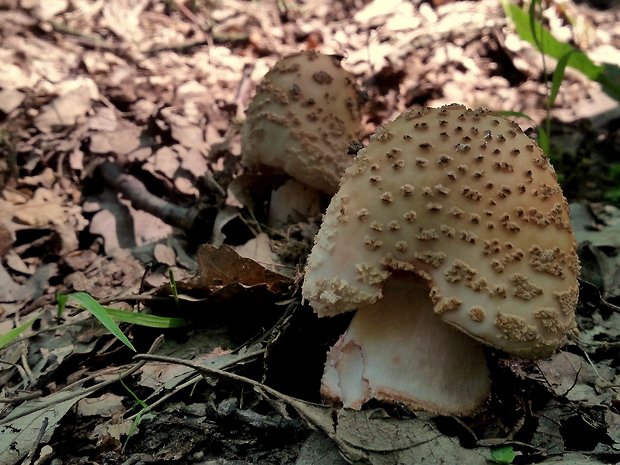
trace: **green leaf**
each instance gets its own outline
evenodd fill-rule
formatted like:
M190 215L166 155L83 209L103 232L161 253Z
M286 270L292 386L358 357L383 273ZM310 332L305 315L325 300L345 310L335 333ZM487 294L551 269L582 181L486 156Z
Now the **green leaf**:
M537 23L535 19L536 17L536 7L538 3L537 0L531 0L530 5L528 11L529 16L528 20L530 33L531 32L534 43L537 48L542 51L543 49L543 44L541 44L540 39L541 35L537 33L536 27Z
M550 136L546 129L542 125L537 128L538 135L537 140L538 144L545 154L549 155L551 147L550 140Z
M503 464L511 464L516 456L516 454L511 446L502 446L504 447L499 447L491 450L492 461L496 463Z
M579 71L592 80L600 83L605 93L620 102L620 68L611 64L596 65L585 53L565 43L558 41L544 25L535 19L534 10L535 0L530 4L529 13L506 0L502 0L502 4L507 17L511 18L520 37L534 46L543 53L558 60L568 53L572 52L566 64Z
M136 313L115 308L109 307L103 307L105 310L114 320L154 328L175 328L189 325L189 321L183 318L167 317L142 313Z
M620 66L613 64L605 63L601 66L603 66L603 73L599 80L605 93L616 100L616 101L620 102Z
M603 67L595 64L582 52L565 43L559 41L538 21L530 14L527 13L522 9L506 0L502 0L502 2L506 15L511 18L515 25L516 30L520 37L524 40L535 46L538 50L558 60L566 54L572 51L573 53L568 62L568 65L578 70L592 80L597 80L603 73Z
M0 335L0 349L5 347L13 342L25 331L30 328L39 317L39 314L33 318L15 328L10 330L4 334Z
M67 295L59 293L56 293L57 309L57 317L60 318L64 312L66 308L66 304L68 297Z
M574 50L571 50L560 58L553 73L551 89L547 99L548 107L552 107L559 92L560 87L564 77L565 71L568 61L574 52Z
M77 304L77 306L85 309L95 316L109 331L129 348L135 352L136 350L103 306L87 293L81 292L78 292L67 295L67 303L73 302Z

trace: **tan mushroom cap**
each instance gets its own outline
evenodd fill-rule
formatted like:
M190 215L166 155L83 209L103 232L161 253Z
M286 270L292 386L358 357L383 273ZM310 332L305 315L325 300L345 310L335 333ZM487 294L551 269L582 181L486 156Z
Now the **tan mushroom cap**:
M347 169L339 191L329 206L307 265L303 294L320 316L331 315L374 303L381 298L385 281L395 270L415 272L426 280L434 311L446 322L484 343L524 357L538 358L548 355L565 343L568 335L576 332L574 312L578 296L577 279L579 264L566 201L557 182L555 172L540 148L513 123L486 110L470 110L458 104L435 109L428 108L408 111L376 131L367 147L358 153L355 164Z
M245 164L249 166L265 165L282 170L294 178L308 185L331 195L337 191L339 181L352 158L347 152L348 145L358 137L361 125L359 95L353 75L341 68L339 57L326 55L313 51L305 51L281 59L264 77L247 111L247 117L242 128L242 152Z

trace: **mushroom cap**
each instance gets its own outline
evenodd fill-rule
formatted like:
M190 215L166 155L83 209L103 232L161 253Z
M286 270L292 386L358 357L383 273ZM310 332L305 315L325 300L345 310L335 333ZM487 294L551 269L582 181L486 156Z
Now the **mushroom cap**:
M576 333L574 311L578 297L579 264L566 201L558 184L553 168L538 146L513 123L484 109L470 110L459 105L409 110L377 130L366 148L359 151L354 164L346 170L339 192L332 198L308 261L302 293L320 316L332 315L373 303L380 299L385 281L395 271L411 271L426 280L435 312L446 322L484 343L517 355L529 358L543 358L567 342L567 335Z
M337 191L339 180L353 159L347 152L348 144L357 138L361 125L359 94L355 82L354 76L341 67L339 57L322 54L315 51L305 51L280 59L259 84L254 98L249 105L241 132L242 156L247 167L265 165L284 171L292 177L312 187L332 195Z

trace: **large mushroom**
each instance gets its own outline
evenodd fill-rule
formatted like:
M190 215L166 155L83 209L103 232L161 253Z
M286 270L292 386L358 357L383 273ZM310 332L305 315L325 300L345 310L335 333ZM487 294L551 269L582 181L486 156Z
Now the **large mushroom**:
M554 171L541 149L514 123L483 109L471 110L459 105L411 110L378 129L342 178L340 189L330 203L308 261L302 294L321 317L357 309L349 328L328 354L321 390L325 398L356 409L372 398L445 414L463 414L477 411L489 396L490 382L482 343L525 358L541 358L551 354L577 332L574 311L578 297L579 264L567 206Z
M242 152L244 163L251 168L267 166L286 173L297 180L331 196L337 191L339 181L352 158L347 152L348 145L357 139L361 127L360 96L353 76L341 67L340 57L323 54L310 50L294 54L280 59L262 80L248 109L241 133Z

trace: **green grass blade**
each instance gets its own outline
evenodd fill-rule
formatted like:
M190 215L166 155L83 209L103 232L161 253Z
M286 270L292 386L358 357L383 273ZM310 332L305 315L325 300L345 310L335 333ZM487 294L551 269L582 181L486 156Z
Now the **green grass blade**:
M0 335L0 349L5 347L12 343L25 331L30 328L39 317L38 315L33 318L15 328L10 330L4 334Z
M178 308L179 304L179 297L178 290L176 282L172 268L168 268L168 272L170 287L173 297Z
M148 327L165 329L170 328L176 328L189 325L188 319L173 317L166 317L142 313L136 313L115 308L109 307L103 307L108 314L116 321L124 322Z
M56 296L57 306L57 318L60 318L64 312L66 308L66 305L68 297L66 294L56 293L55 298Z
M530 5L528 10L529 18L528 16L529 29L532 36L533 41L538 50L542 51L544 49L543 44L539 41L543 34L539 34L537 30L536 11L536 7L539 1L535 0L531 0Z
M538 135L537 140L538 144L545 154L549 155L551 147L550 140L550 135L546 129L542 125L537 127L537 131Z
M549 109L552 107L556 99L564 77L566 67L568 62L574 51L572 50L560 58L553 73L551 89L547 100Z
M88 311L104 325L109 331L129 348L135 352L136 350L132 344L127 338L110 315L107 312L104 307L91 296L89 294L82 292L78 292L67 295L67 303L73 302L77 304L77 306L85 309Z

